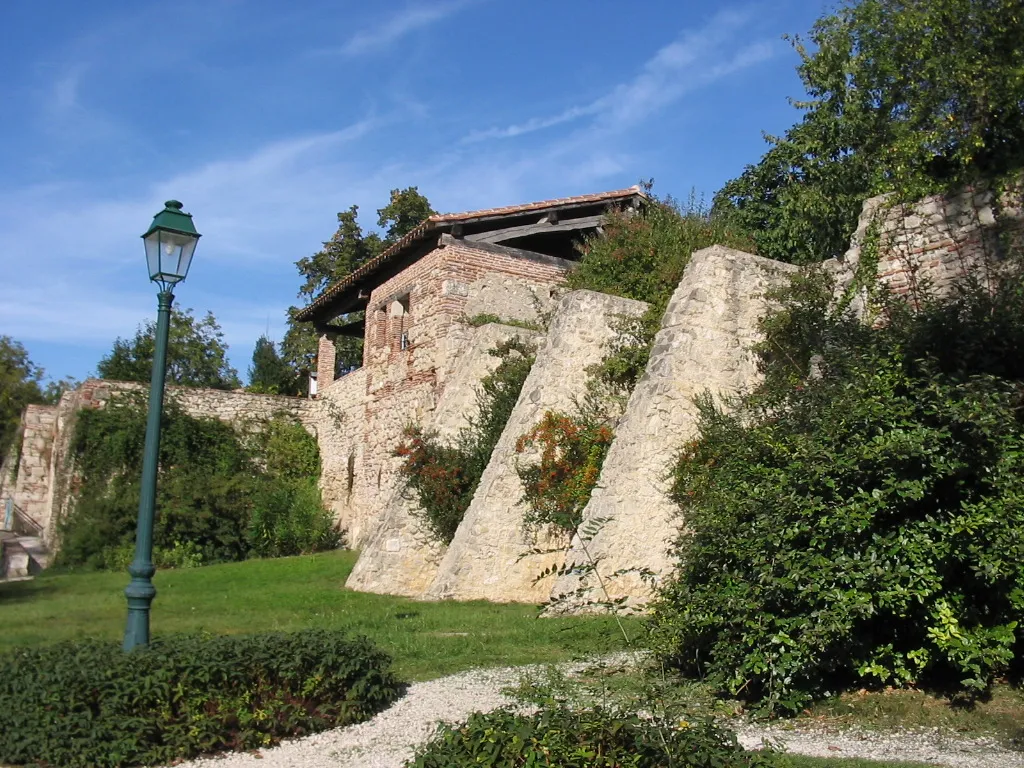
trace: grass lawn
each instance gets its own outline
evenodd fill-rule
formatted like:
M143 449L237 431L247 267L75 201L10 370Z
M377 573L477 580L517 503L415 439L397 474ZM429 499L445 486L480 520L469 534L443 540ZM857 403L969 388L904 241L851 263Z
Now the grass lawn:
M556 662L620 649L623 642L618 628L610 617L574 617L538 619L535 606L478 602L424 602L346 590L343 585L357 558L356 552L340 551L309 556L250 561L189 569L158 571L154 579L158 593L152 608L152 636L176 632L238 633L308 628L344 628L370 637L394 657L396 674L409 681L430 679L474 667ZM123 589L130 579L125 572L47 573L28 582L0 583L0 611L3 617L0 650L92 636L119 640L123 635L126 611ZM636 620L626 627L638 631Z

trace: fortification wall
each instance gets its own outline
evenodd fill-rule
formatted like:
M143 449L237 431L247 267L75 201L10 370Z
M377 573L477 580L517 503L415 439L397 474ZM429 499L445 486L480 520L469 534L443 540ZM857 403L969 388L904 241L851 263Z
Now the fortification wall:
M618 315L639 315L647 308L644 303L588 291L573 291L561 299L522 392L484 472L475 495L426 595L431 598L542 602L551 590L551 580L534 581L537 574L550 565L559 565L565 544L559 537L525 531L523 523L522 487L515 467L520 456L515 450L517 439L535 425L546 411L570 411L576 398L585 394L586 369L602 360L606 345L614 335L612 324ZM557 549L553 554L523 557L535 549Z
M13 486L12 496L17 507L44 531L49 527L51 514L47 502L50 490L51 463L54 446L57 406L28 405L23 414L21 425L21 449L17 467L17 476Z
M21 453L13 495L14 503L43 527L45 543L55 547L57 523L69 512L73 499L75 471L71 447L78 412L84 408L102 408L112 399L134 392L144 399L148 398L148 386L140 383L88 379L74 390L65 393L57 406L28 406L23 417ZM246 421L266 419L280 413L287 413L301 422L311 433L315 433L317 418L311 402L304 399L217 390L167 386L165 400L173 400L187 413L196 417L215 418L236 425L244 425Z
M340 410L348 415L344 435L321 443L324 460L323 485L332 508L347 528L350 546L364 547L376 523L385 517L390 501L401 487L400 460L394 453L408 424L428 424L451 381L457 389L465 385L459 377L462 357L477 330L463 322L480 310L508 319L537 321L563 278L566 264L556 259L525 257L521 251L496 246L472 244L443 235L437 248L372 291L367 306L363 368L320 389L319 400L324 403L341 403ZM363 395L356 394L360 385L349 380L358 373ZM328 422L330 411L321 411Z
M947 295L955 282L970 274L983 281L994 279L998 273L998 265L1006 256L1007 237L1019 239L1024 220L1019 188L1006 189L997 195L991 185L981 184L947 195L933 195L911 204L896 203L891 195L881 195L865 201L849 249L842 257L826 262L825 267L837 276L840 291L849 285L865 254L877 254L877 277L890 292L918 305L926 298ZM868 313L867 298L862 292L854 307L863 314Z
M429 537L420 522L418 503L399 483L371 534L366 539L359 558L346 584L350 588L363 591L410 596L421 596L430 585L447 548ZM527 340L541 338L541 333L498 324L489 324L474 329L465 350L457 359L457 363L440 395L436 409L422 426L425 430L435 432L442 442L451 443L478 412L476 393L482 379L494 370L499 361L490 351L499 344L513 337Z
M600 589L592 572L575 570L557 580L550 594L557 610L585 610L596 601L626 597L633 606L643 603L650 595L650 584L640 576L644 569L660 580L673 569L668 550L682 523L676 506L669 498L668 468L677 451L697 433L697 412L693 399L707 390L719 399L742 392L758 380L757 365L749 349L758 339L758 321L766 309L765 291L785 280L795 267L717 245L694 253L667 308L645 372L631 396L603 466L599 481L584 511L582 527L607 517L589 543L574 537L566 562L570 565L584 565L598 559L607 595ZM612 578L610 574L633 569Z

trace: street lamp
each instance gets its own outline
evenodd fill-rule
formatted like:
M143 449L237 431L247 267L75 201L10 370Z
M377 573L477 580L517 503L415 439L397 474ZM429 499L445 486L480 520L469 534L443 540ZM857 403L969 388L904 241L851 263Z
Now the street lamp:
M158 295L158 314L144 451L134 560L128 570L132 578L125 592L128 605L127 623L123 645L124 650L129 651L140 645L148 645L150 636L150 607L156 592L151 580L155 570L152 560L153 533L161 422L170 314L174 285L185 279L200 235L194 227L191 215L182 211L182 202L170 199L155 217L149 229L143 236L150 279L160 287Z

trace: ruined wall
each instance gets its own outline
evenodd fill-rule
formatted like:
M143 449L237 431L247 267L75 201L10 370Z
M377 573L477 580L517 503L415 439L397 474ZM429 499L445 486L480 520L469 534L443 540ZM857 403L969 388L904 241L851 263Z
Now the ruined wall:
M69 510L73 500L74 468L70 449L78 412L83 408L102 408L113 398L129 393L138 393L145 398L148 394L148 384L88 379L74 390L65 393L57 406L28 406L24 415L21 455L13 496L15 503L43 527L45 541L50 547L56 543L56 525ZM196 417L215 418L237 425L249 420L266 419L283 412L294 417L315 434L317 418L313 403L304 399L217 390L167 386L164 401L174 400L187 413Z
M332 445L322 452L326 460L322 485L328 491L329 503L348 530L349 545L362 547L400 486L400 459L393 454L408 424L428 424L450 380L457 380L460 354L469 346L476 330L465 323L468 308L490 306L490 313L522 320L536 319L565 274L565 262L498 246L471 244L443 235L437 248L372 291L367 305L363 368L358 372L364 387L360 400L350 374L321 389L318 400L325 403L341 401L340 410L348 414L344 436L332 438ZM537 297L524 305L525 296Z
M33 522L37 524L45 531L50 525L51 512L47 503L50 491L51 463L54 446L57 406L29 405L23 413L21 427L21 451L12 495L15 505Z
M646 569L662 577L672 570L668 549L679 528L678 509L668 497L668 467L681 446L696 435L697 412L693 399L705 391L721 396L740 393L758 380L757 365L749 347L759 339L757 324L766 309L765 290L782 282L795 267L717 245L694 253L664 315L646 370L631 396L603 466L599 481L583 514L583 525L600 518L610 518L587 545L591 557L601 560L600 567L609 595L602 593L592 575L572 574L557 579L550 597L564 600L560 608L585 610L588 602L628 596L632 604L643 603L650 590L637 571L608 578L620 569ZM566 560L571 564L591 562L577 536Z
M889 291L919 305L923 298L946 295L956 281L970 273L983 280L991 279L1005 255L1006 235L1019 238L1024 219L1020 198L1021 189L1012 189L997 196L989 185L978 185L950 195L932 195L912 204L896 204L890 194L866 199L848 251L842 257L826 262L825 267L838 277L840 290L848 285L860 263L867 244L877 236L877 246L870 246L878 255L877 277ZM867 313L866 296L860 295L854 307L862 314Z
M546 411L570 411L575 398L585 394L586 369L603 359L606 345L614 335L611 324L618 315L641 315L647 304L589 291L574 291L562 297L523 390L484 472L475 495L426 595L431 598L476 599L543 602L551 588L550 579L534 583L536 575L548 565L560 563L562 553L520 558L532 549L565 546L557 537L531 534L523 528L522 488L515 467L518 456L515 450L516 440L540 421Z
M359 558L346 584L350 588L363 591L410 596L422 595L431 583L447 548L428 537L417 516L418 504L398 483L382 515L365 541ZM424 421L423 429L435 432L442 442L452 442L478 411L476 393L482 379L494 370L500 360L489 352L499 344L513 337L526 340L539 338L541 333L497 324L489 324L474 329L465 351L458 356L454 370L448 378L431 418Z

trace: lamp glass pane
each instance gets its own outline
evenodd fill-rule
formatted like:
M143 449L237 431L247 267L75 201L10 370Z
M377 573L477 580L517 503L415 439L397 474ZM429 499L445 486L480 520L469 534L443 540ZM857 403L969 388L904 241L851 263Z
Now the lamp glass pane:
M159 240L159 230L146 236L144 239L148 269L151 280L157 280L160 271L159 262L160 247Z

